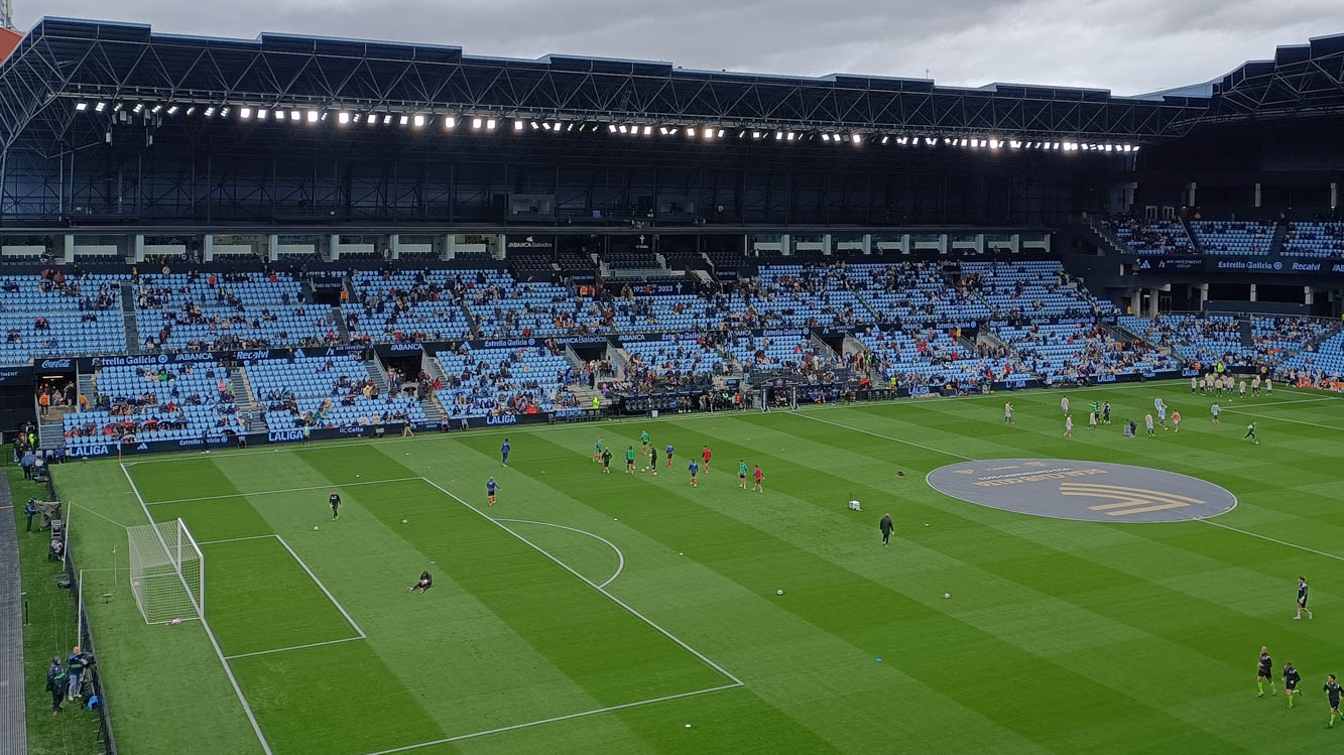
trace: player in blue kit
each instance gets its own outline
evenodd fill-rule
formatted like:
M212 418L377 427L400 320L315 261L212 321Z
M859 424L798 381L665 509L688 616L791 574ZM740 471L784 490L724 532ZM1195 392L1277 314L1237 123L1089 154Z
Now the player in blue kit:
M490 477L486 483L488 506L493 507L496 502L497 484L494 478Z

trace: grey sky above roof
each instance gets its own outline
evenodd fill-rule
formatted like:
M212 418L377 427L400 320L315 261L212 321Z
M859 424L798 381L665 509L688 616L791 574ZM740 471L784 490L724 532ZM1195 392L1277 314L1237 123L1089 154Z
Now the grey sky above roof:
M182 2L178 0L45 0L17 0L16 21L24 29L44 15L149 23L155 32L250 38L262 31L459 45L466 54L532 58L548 53L659 60L690 68L814 76L839 73L934 79L942 85L979 86L996 81L1110 89L1116 95L1130 95L1184 86L1217 78L1247 60L1272 58L1275 45L1305 43L1309 38L1344 31L1344 3L1339 0L981 0L849 0L840 4L807 0L677 0L656 4L614 0L456 0L232 0L228 2Z

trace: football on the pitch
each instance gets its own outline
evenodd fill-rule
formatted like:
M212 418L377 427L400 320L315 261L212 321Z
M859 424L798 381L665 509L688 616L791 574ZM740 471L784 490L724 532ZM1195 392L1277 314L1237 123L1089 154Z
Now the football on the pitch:
M950 593L946 593L946 591L943 596L944 599L950 599L951 597Z
M319 529L319 526L315 525L314 524L313 530L315 530L315 531Z
M778 589L776 594L779 596L783 596L784 595L784 591L782 589Z

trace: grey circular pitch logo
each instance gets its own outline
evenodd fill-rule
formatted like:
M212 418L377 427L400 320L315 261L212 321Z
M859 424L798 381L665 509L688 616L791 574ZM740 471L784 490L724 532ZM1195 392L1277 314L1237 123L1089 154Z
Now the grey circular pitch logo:
M1173 522L1213 517L1231 510L1238 503L1235 495L1222 487L1195 477L1153 468L1100 462L1052 459L1000 459L965 462L941 467L930 472L925 480L932 488L951 497L987 507L1031 515L1076 520L1130 523Z

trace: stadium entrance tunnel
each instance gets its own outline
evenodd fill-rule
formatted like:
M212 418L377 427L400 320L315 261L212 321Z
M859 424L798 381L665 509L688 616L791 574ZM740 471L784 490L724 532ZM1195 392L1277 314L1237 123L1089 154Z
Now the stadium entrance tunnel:
M1085 521L1134 523L1175 522L1214 517L1233 509L1237 503L1236 496L1225 488L1195 477L1153 468L1100 462L1056 459L995 459L959 463L932 470L925 479L930 487L953 498L996 509L1038 516Z

